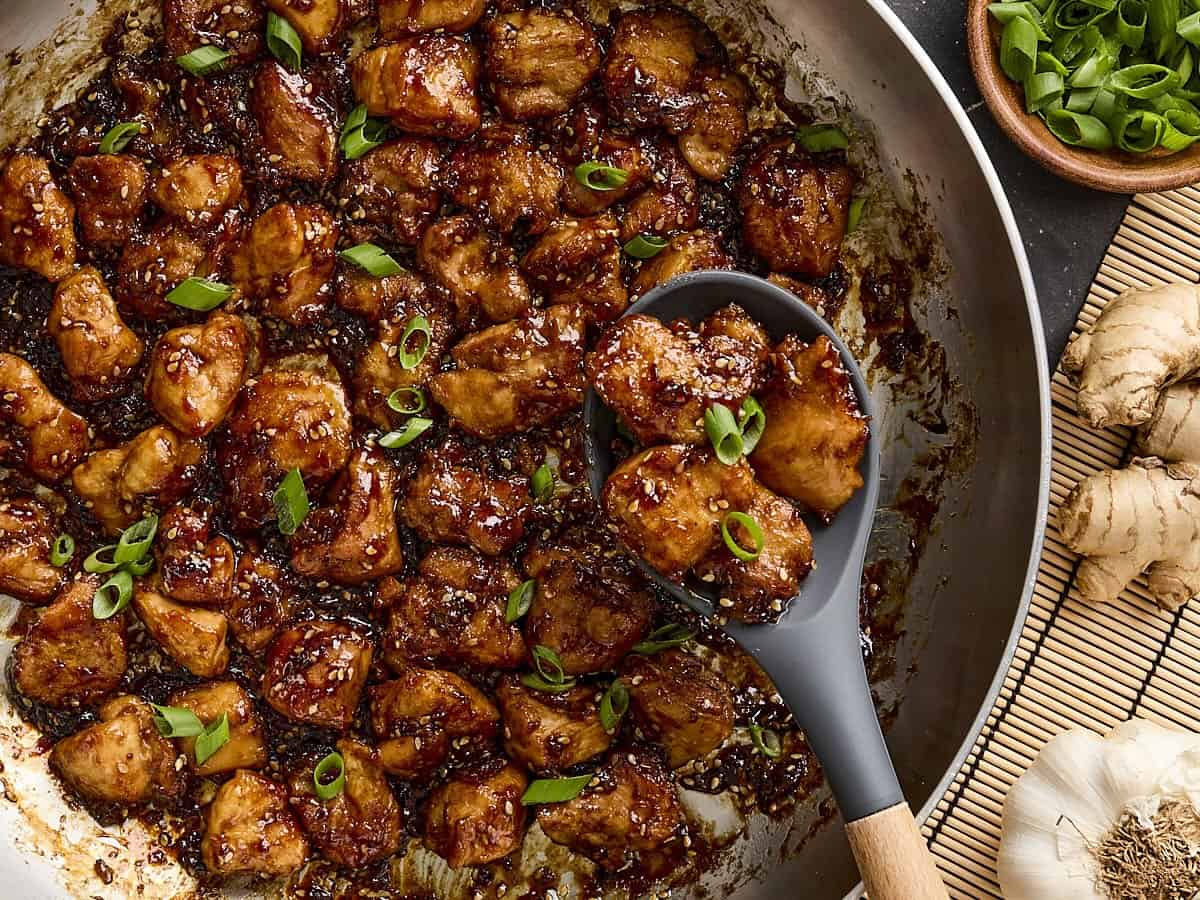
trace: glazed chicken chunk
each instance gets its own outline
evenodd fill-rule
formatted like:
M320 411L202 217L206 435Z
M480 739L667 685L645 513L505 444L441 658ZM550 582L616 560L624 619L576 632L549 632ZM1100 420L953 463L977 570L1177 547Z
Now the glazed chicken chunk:
M288 875L302 867L309 855L309 843L288 807L287 791L280 785L252 771L244 769L238 771L219 788L205 814L205 831L200 845L203 862L209 871L219 875L250 873L272 876Z
M262 768L267 764L268 756L262 728L252 698L246 690L232 680L207 683L175 692L170 698L170 705L189 710L206 726L226 716L229 728L229 740L202 763L195 763L195 737L177 738L179 750L193 765L197 775L207 777L237 770Z
M211 503L202 500L190 505L174 506L163 515L159 523L158 570L164 592L173 599L186 603L216 606L222 605L230 598L236 563L235 551L229 540L214 532L213 521L214 511Z
M262 0L263 4L269 9L285 18L295 29L300 36L305 50L309 53L317 53L329 49L345 23L345 0Z
M256 73L250 96L250 105L257 123L264 157L259 162L275 176L320 185L328 183L336 174L339 156L337 146L338 134L330 111L313 97L313 85L302 73L293 73L277 62L263 63Z
M171 316L178 308L164 299L172 290L190 277L219 279L224 277L232 241L231 223L223 220L222 229L213 236L195 235L173 220L163 219L148 233L134 235L125 245L116 267L116 280L112 283L114 295L122 307L146 319L162 319Z
M294 721L340 730L346 730L351 724L371 666L372 646L366 637L342 624L326 621L313 621L293 628L278 635L268 652L261 690L268 704L282 715Z
M636 296L643 295L656 286L688 272L712 269L733 269L733 260L723 247L720 237L712 232L698 230L673 236L664 249L642 265L631 285L631 293Z
M576 797L564 803L540 805L537 809L537 822L549 838L591 858L606 870L620 870L639 853L666 852L672 842L686 835L687 825L674 787L656 754L648 748L638 747L631 751L614 752L584 790Z
M55 516L45 503L31 495L18 494L0 499L0 594L8 594L30 603L41 604L53 599L63 582L65 574L62 567L53 565L50 559L52 547L59 532Z
M667 441L707 444L703 415L713 404L724 404L736 418L744 401L758 390L765 378L769 349L768 335L739 307L729 306L713 314L696 329L683 320L669 326L648 315L633 315L620 320L603 334L587 358L588 377L598 394L643 445Z
M401 810L379 761L379 752L358 740L343 738L335 745L343 760L344 788L330 800L321 800L316 793L313 773L320 756L306 758L294 770L288 782L290 805L308 835L325 858L339 865L355 869L394 855L400 848L403 839Z
M313 578L347 584L358 584L377 579L397 571L403 566L403 557L397 532L395 515L397 472L378 450L363 449L356 452L343 472L327 492L327 505L312 510L291 540L291 566L299 574Z
M457 33L467 31L480 20L487 5L487 0L378 0L378 14L381 37L385 40L395 40L409 34L442 31Z
M295 589L289 569L265 556L253 541L248 543L238 562L230 597L224 609L231 629L240 644L252 653L258 653L270 643L292 611L295 599Z
M153 187L151 198L164 213L187 225L207 228L219 222L229 210L237 206L243 198L242 169L235 156L213 154L183 157L167 165Z
M245 62L261 53L265 28L265 13L259 3L246 0L235 2L228 0L163 0L164 39L167 51L172 58L182 56L202 46L216 45L232 52L237 62Z
M561 157L568 174L564 181L563 204L570 213L581 216L590 216L636 196L659 177L658 157L662 144L647 134L631 135L608 128L607 113L598 101L588 99L580 101L565 117L551 121L551 125L558 133ZM606 189L591 189L573 176L573 170L578 164L593 161L625 170L627 178L623 184Z
M208 434L225 419L250 371L251 359L256 356L256 336L246 319L218 310L210 314L204 323L185 326L166 331L155 345L146 382L146 396L157 413L182 434L198 437Z
M696 228L699 222L700 208L700 193L694 176L676 149L668 144L656 147L655 156L657 162L652 184L631 200L621 222L620 239L625 243L642 233L663 236Z
M857 397L835 346L823 335L809 345L790 335L776 349L772 357L773 372L759 398L767 415L767 427L750 460L762 482L779 493L797 500L821 516L830 517L864 484L858 469L869 437L869 424L858 405Z
M538 234L545 230L558 213L558 197L563 181L562 171L556 163L541 152L531 134L524 128L492 122L487 125L468 143L461 144L450 157L448 171L452 186L451 196L455 203L472 211L483 221L505 235L513 231L518 222L524 222L530 234Z
M534 690L523 685L518 677L510 675L501 679L496 689L496 698L503 715L505 751L512 757L537 772L559 771L586 761L608 749L612 738L600 721L597 700L598 691L592 686L580 685L560 694Z
M53 483L63 478L85 455L91 442L88 424L83 418L66 407L49 391L33 367L20 357L7 353L0 353L0 429L5 437L23 452L23 463L31 474L43 481Z
M521 267L553 303L583 303L596 320L607 321L617 318L626 308L628 296L621 274L621 245L618 240L619 230L616 218L610 214L601 214L584 220L562 220L551 226L521 260Z
M209 609L178 603L165 596L148 583L135 583L133 605L147 630L167 655L193 674L203 678L212 678L224 673L229 665L230 651L226 641L228 624L223 614Z
M389 117L401 130L415 134L461 140L478 130L481 120L481 105L477 94L480 64L479 52L473 45L461 39L443 34L425 34L406 38L368 50L354 59L351 68L355 96L366 105L369 115Z
M514 669L524 662L527 649L518 626L504 621L507 596L521 581L507 560L488 558L462 548L436 547L421 560L416 576L401 582L389 577L380 583L380 600L391 612L384 640L384 661L399 671L411 666L434 663L461 664L482 668Z
M45 159L26 153L17 153L9 158L0 175L0 264L30 270L53 282L60 281L73 271L76 258L76 242L74 228L75 207L71 200L56 184Z
M415 245L424 229L433 219L442 204L441 187L442 150L434 141L424 138L404 137L384 144L346 165L342 176L339 194L349 219L348 232L354 241L368 241L379 236L406 245Z
M499 713L488 697L472 684L454 673L435 669L401 668L397 679L370 687L372 732L377 739L381 765L390 775L409 780L425 778L445 762L450 753L452 744L466 738L481 742L489 741L498 731Z
M51 751L49 759L51 769L74 790L88 798L127 805L140 805L150 803L167 804L182 794L186 787L186 776L176 765L177 756L171 741L161 736L153 722L154 712L149 704L135 696L123 695L107 702L99 711L100 721L58 742Z
M451 780L435 789L427 801L423 833L426 846L447 861L451 868L480 865L503 858L518 848L523 840L527 809L519 802L529 782L523 770L499 760L489 760L456 771Z
M450 294L461 322L468 323L480 315L493 322L507 321L529 311L533 304L528 284L517 269L512 251L499 245L469 216L455 216L438 222L426 229L417 248L418 265L438 284Z
M405 321L412 315L424 315L432 321L434 317L422 307L409 313L409 304L426 303L431 310L437 306L429 286L420 274L405 269L396 274L378 277L356 267L343 269L338 275L335 299L341 308L372 323L378 323L386 319L399 319Z
M689 125L679 136L679 149L693 171L706 180L719 181L729 173L748 132L747 110L750 98L750 93L745 81L737 74L723 72L714 68L704 73L699 80L700 102L694 112Z
M53 707L76 707L92 703L116 689L125 673L127 664L125 615L121 614L102 620L95 619L92 610L93 597L102 580L95 576L83 576L67 585L51 605L44 609L12 651L12 675L14 683L25 697Z
M578 94L597 72L602 60L601 49L591 24L570 8L553 9L534 6L526 9L507 9L491 16L484 27L487 46L486 73L498 106L506 118L516 121L528 121L561 114L568 110Z
M747 249L761 258L773 270L818 278L828 275L834 268L846 230L851 197L855 182L854 174L838 154L809 155L790 137L782 137L764 145L750 160L740 187L739 200L742 213L742 238Z
M121 387L142 358L143 342L124 323L99 271L88 265L59 283L47 321L47 331L54 337L76 396L83 401L101 399Z
M67 185L73 197L84 244L97 249L119 249L128 241L136 228L149 195L150 177L143 163L135 157L123 154L106 154L93 156L78 156L72 161L67 174Z
M431 394L459 427L479 437L491 440L501 435L543 426L582 402L584 390L583 362L586 319L581 305L557 305L524 318L494 326L466 337L450 351L458 368L434 376L430 381Z
M270 208L257 219L232 257L231 278L248 298L261 302L264 312L295 325L307 324L317 319L327 306L332 294L331 282L336 264L337 224L324 207L306 204L280 203Z

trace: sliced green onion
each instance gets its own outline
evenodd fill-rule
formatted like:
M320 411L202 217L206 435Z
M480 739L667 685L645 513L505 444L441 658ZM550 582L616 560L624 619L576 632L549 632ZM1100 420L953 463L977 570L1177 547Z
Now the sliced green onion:
M1064 108L1070 111L1080 113L1086 113L1090 111L1101 88L1086 88L1071 91L1065 101Z
M1065 79L1069 76L1070 70L1058 58L1048 51L1038 51L1036 59L1036 73L1055 72Z
M721 533L726 546L735 557L744 562L754 561L760 554L764 545L764 534L758 523L750 516L742 512L730 511L723 518L721 524ZM748 550L741 546L730 533L729 526L731 522L739 526L749 533L754 545L754 550Z
M1126 99L1120 96L1106 88L1101 88L1094 99L1090 112L1092 116L1107 123L1122 109Z
M611 733L616 731L622 718L628 709L630 698L628 690L620 678L615 678L602 697L599 706L599 716L602 725L606 731Z
M222 67L232 54L231 51L207 44L176 58L176 63L192 75L201 76Z
M431 346L432 340L432 330L429 322L425 316L414 316L407 324L402 334L398 347L398 358L402 368L406 370L411 370L415 368L423 361ZM409 351L409 339L418 334L418 347L414 350Z
M1200 139L1200 116L1196 112L1184 109L1173 108L1167 110L1162 114L1166 124L1163 135L1160 141L1160 146L1172 152L1177 152L1187 148Z
M626 254L637 259L651 259L667 246L669 240L653 235L647 235L639 234L625 244L623 248Z
M142 124L135 122L122 122L110 129L103 137L99 146L99 154L104 155L109 155L121 152L142 129Z
M64 533L57 536L51 547L49 558L52 565L58 567L66 565L74 555L75 549L75 541L71 535Z
M742 436L743 450L746 455L752 454L766 428L766 412L755 397L748 397L743 401L738 418L738 426Z
M82 565L85 572L96 574L104 574L115 570L120 567L120 562L104 560L102 556L107 552L110 556L116 552L116 544L100 547L87 557Z
M180 707L151 704L156 713L152 719L160 735L169 738L180 738L197 736L203 733L204 727L202 723L192 710Z
M148 573L155 566L155 561L153 555L148 555L142 559L128 563L123 565L123 569L135 577L139 577Z
M302 45L300 35L287 19L273 12L268 12L266 36L268 48L272 55L284 65L293 71L299 71L302 64Z
M1179 20L1175 27L1175 33L1185 41L1191 45L1200 47L1200 11L1191 14Z
M1025 18L1013 18L1004 28L1001 37L1000 61L1003 70L1013 80L1023 83L1035 72L1038 40L1038 27Z
M1175 89L1180 86L1179 74L1166 66L1155 64L1138 64L1123 68L1112 73L1105 85L1109 89L1119 94L1138 99L1152 99Z
M574 170L574 176L581 185L595 191L610 191L624 186L630 178L630 173L625 169L593 161L578 164Z
M653 631L642 641L634 645L631 651L643 655L651 655L660 651L681 646L694 638L696 632L676 623L670 623Z
M777 759L782 755L782 743L777 733L769 729L765 729L757 725L750 725L749 729L753 743L757 751L770 758Z
M532 654L533 660L538 673L547 680L553 683L562 683L567 679L559 655L551 648L541 644L533 646Z
M988 12L1002 25L1006 25L1014 18L1023 17L1040 27L1042 19L1041 11L1031 2L993 2L988 5Z
M426 407L427 403L425 393L421 388L410 386L397 388L388 396L387 403L389 408L402 415L415 415L421 413Z
M371 150L386 142L390 128L386 120L368 117L366 104L361 104L353 109L343 126L339 140L339 146L345 157L350 160L358 159Z
M536 584L535 579L528 579L520 584L509 593L507 600L505 619L508 624L513 624L523 617L530 609L534 596Z
M301 473L296 467L288 471L275 491L272 498L277 520L277 526L280 533L286 536L293 535L310 512L310 503Z
M531 492L534 499L540 502L544 502L552 497L555 481L554 474L548 464L544 463L531 476Z
M93 617L98 620L106 620L123 611L130 603L133 588L132 577L127 571L120 570L113 573L94 593L92 607Z
M848 234L855 231L861 223L868 202L868 198L862 197L852 199L849 207L847 219L846 232Z
M406 446L414 441L433 425L433 419L415 416L406 422L403 429L387 433L378 439L378 444L387 449L398 449Z
M344 760L341 754L335 751L329 754L317 763L313 771L313 779L314 789L319 799L326 801L332 799L343 792L346 778Z
M724 404L715 403L705 412L704 419L706 433L720 462L726 465L733 465L741 458L744 448L742 433L732 412Z
M811 153L822 153L849 147L849 140L845 133L837 126L825 124L818 124L799 127L796 132L796 140L805 150Z
M521 798L522 805L529 805L565 802L577 797L592 780L592 775L577 776L552 779L537 779L531 782Z
M1154 46L1153 50L1157 58L1164 56L1169 45L1177 37L1181 11L1180 0L1147 0L1147 34Z
M1069 110L1051 110L1046 116L1047 127L1055 136L1065 144L1095 150L1106 150L1112 147L1113 143L1112 135L1105 123L1096 117Z
M576 685L576 679L568 678L560 682L551 681L534 672L522 674L520 680L524 685L534 690L549 693L562 693L572 690Z
M371 242L364 242L339 253L340 258L363 269L376 278L381 278L398 274L404 271L403 267L392 257L380 247Z
M221 717L208 725L204 729L196 738L194 751L197 765L202 765L230 740L230 731L227 713L222 713Z
M1117 7L1116 24L1116 35L1123 45L1135 51L1141 48L1144 42L1147 24L1147 13L1146 4L1141 0L1120 0Z
M1138 110L1119 115L1110 125L1116 145L1123 150L1133 153L1143 153L1148 152L1158 146L1162 139L1166 129L1166 120L1157 113L1143 110Z
M1024 87L1027 113L1036 113L1050 106L1063 97L1065 87L1062 77L1054 72L1047 72L1033 74L1025 83Z
M230 298L235 291L231 286L199 277L189 277L169 292L165 298L170 303L188 309L207 312L214 309Z
M1067 0L1057 7L1051 19L1054 27L1066 31L1083 29L1109 13L1115 4L1115 1L1104 6L1091 0Z
M1076 88L1090 88L1099 87L1105 80L1117 61L1106 52L1097 52L1090 56L1073 72L1068 80L1071 87ZM1043 76L1034 75L1035 79Z
M125 529L121 535L113 555L114 561L120 565L139 561L146 555L152 543L157 531L159 520L157 515L150 515Z

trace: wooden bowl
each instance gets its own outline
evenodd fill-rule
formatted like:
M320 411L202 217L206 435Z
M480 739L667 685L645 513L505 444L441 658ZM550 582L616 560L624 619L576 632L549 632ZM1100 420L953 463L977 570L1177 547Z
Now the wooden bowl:
M1154 192L1174 189L1200 182L1200 141L1180 153L1165 155L1137 155L1118 150L1095 151L1071 147L1057 139L1038 116L1026 113L1022 86L1008 78L1000 66L1000 27L988 13L988 0L968 0L967 33L971 65L983 97L1000 126L1023 151L1055 174L1090 188L1118 193Z

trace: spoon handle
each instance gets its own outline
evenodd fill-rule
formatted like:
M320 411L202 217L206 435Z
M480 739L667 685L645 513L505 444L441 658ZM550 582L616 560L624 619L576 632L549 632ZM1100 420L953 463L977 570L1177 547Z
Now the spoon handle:
M948 896L932 855L906 802L902 802L867 817L847 824L846 832L870 900L946 900Z

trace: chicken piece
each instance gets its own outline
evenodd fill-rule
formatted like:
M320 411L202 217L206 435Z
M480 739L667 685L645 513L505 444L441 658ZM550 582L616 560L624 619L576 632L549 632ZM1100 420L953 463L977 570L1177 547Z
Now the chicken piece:
M94 618L92 610L93 597L102 580L98 576L85 575L69 583L52 604L45 608L12 651L12 677L15 685L26 698L57 708L86 706L118 688L127 666L126 639L126 620L123 613L101 620Z
M230 651L226 642L228 624L223 614L210 610L175 602L145 583L135 583L133 605L147 630L159 644L167 655L193 674L203 678L213 678L225 672L229 665Z
M19 357L8 353L0 353L0 424L6 423L16 427L6 437L25 451L24 465L32 475L47 483L54 483L62 479L86 454L91 441L87 422L52 395L31 365Z
M262 0L264 5L287 20L299 34L306 52L316 54L332 48L334 41L346 23L343 0Z
M471 767L457 770L451 780L435 789L429 796L426 807L423 836L427 847L445 859L451 868L480 865L503 858L521 847L526 821L526 808L519 802L529 782L525 773L516 767L501 760L488 760Z
M173 599L186 603L204 605L222 605L230 599L236 562L235 551L229 540L213 532L213 505L205 500L192 505L172 507L160 520L158 531L160 542L158 554L159 572L164 591Z
M400 668L397 679L370 687L371 725L378 744L381 765L390 774L406 780L424 779L445 762L451 750L451 742L467 737L487 742L498 732L499 713L487 696L469 682L454 673L435 669Z
M701 101L695 110L689 125L679 136L679 149L693 171L705 180L717 182L723 179L732 169L736 155L748 133L747 109L750 102L750 91L744 79L739 75L712 68L701 76L698 87Z
M88 798L127 805L140 805L154 802L164 805L181 796L186 788L186 776L176 765L176 753L171 741L161 736L153 722L153 708L142 699L131 695L123 695L107 702L99 711L101 721L59 741L52 749L49 758L50 767L72 790Z
M503 715L505 751L513 758L537 772L560 771L586 761L608 749L612 739L600 720L597 701L597 690L592 686L580 685L562 693L541 692L527 687L514 674L502 677L496 688L496 698Z
M0 264L30 270L53 282L59 282L73 271L76 258L76 242L74 228L75 207L71 200L56 184L45 159L22 151L10 157L0 176Z
M592 25L572 9L534 7L527 9L508 9L490 16L483 29L487 45L486 73L498 106L506 118L515 121L527 121L566 113L579 93L598 71L602 60L601 50Z
M149 175L143 163L135 157L123 154L106 154L93 156L77 156L68 169L66 182L74 200L83 241L87 246L101 250L110 250L122 248L135 231L149 195Z
M180 737L178 746L183 755L192 763L197 776L208 777L241 769L257 769L267 765L268 757L263 731L251 695L233 680L207 683L175 692L169 699L170 706L191 710L205 726L217 721L224 715L228 716L229 740L202 763L195 763L195 737Z
M587 358L588 376L596 392L640 442L648 446L666 441L707 445L703 414L714 404L724 404L736 417L743 402L764 383L770 343L765 332L738 307L728 306L712 315L696 329L683 320L668 326L655 318L640 314L623 318L605 332ZM722 322L741 327L731 333L722 330Z
M319 620L303 624L281 633L268 650L261 691L268 704L282 715L294 721L345 731L351 725L370 670L373 651L369 638L340 623Z
M385 40L395 40L411 34L440 31L459 33L467 31L479 21L487 5L487 0L378 0L378 16L381 37Z
M443 202L439 186L443 161L442 152L436 143L426 138L403 137L375 148L359 159L348 163L344 169L339 190L339 197L349 221L348 230L351 239L360 242L379 237L405 245L415 245L424 229L433 219Z
M0 499L0 593L14 596L23 601L36 604L46 603L55 597L64 580L65 569L50 562L51 549L59 533L56 518L46 504L32 495L19 494Z
M526 646L518 626L505 622L506 596L522 582L510 564L504 559L491 559L462 548L436 547L420 561L417 575L402 582L389 578L380 583L380 602L391 611L383 644L385 661L399 672L411 665L435 663L464 664L482 669L517 668L525 662Z
M668 765L674 769L691 760L703 757L722 744L732 732L735 712L731 688L722 677L707 669L699 659L681 650L671 649L652 655L631 654L622 662L621 675L630 695L630 706L636 723L646 736L664 748Z
M628 296L621 274L621 245L617 239L620 232L615 216L605 213L587 219L559 221L549 228L521 260L521 267L553 303L583 303L594 317L601 321L610 321L620 316L627 306Z
M239 530L254 530L274 516L271 497L284 475L293 468L300 470L310 494L342 470L349 458L352 429L346 394L336 369L324 354L297 354L275 361L242 390L216 448L230 510L237 510L232 524Z
M330 800L322 800L317 796L314 784L314 767L320 760L320 756L309 756L294 768L288 783L292 809L315 845L326 859L340 866L359 868L397 854L403 839L401 810L379 761L379 752L357 740L343 737L336 746L343 759L344 789Z
M235 638L250 652L256 654L268 645L291 614L295 598L295 589L290 572L265 556L254 543L250 541L239 559L230 598L225 608L226 615Z
M145 388L147 399L159 415L182 434L198 437L208 434L225 419L250 371L251 358L255 355L255 336L244 319L218 310L211 313L204 323L189 325L169 330L160 337L153 350Z
M528 285L517 268L510 248L497 242L470 217L461 215L441 220L425 230L417 249L417 260L420 268L449 293L457 310L460 323L472 324L480 314L487 320L498 322L507 321L532 310L532 296Z
M633 128L662 127L675 134L689 127L696 112L705 102L700 90L699 78L708 64L722 62L723 49L718 39L704 24L687 12L672 6L627 11L618 21L603 69L603 81L610 115Z
M359 584L377 579L402 569L404 560L397 531L395 515L397 472L378 449L362 449L353 454L347 467L331 487L326 496L328 505L312 510L291 540L291 565L296 572L307 577L347 584Z
M567 676L609 670L649 632L656 606L653 596L641 580L634 577L621 561L594 556L548 552L535 549L526 556L525 565L527 573L537 581L533 602L525 619L525 637L530 646L542 645L556 651Z
M550 127L557 132L562 162L569 173L580 163L592 161L622 169L628 173L628 178L621 186L607 190L595 190L587 187L571 174L564 179L563 202L566 209L574 215L589 216L634 197L652 183L659 173L658 158L664 144L649 134L631 136L607 128L607 115L597 100L583 100L563 119L553 120Z
M377 277L355 267L343 269L338 276L336 290L336 303L343 309L375 324L385 319L399 318L405 321L408 317L408 303L431 302L429 286L422 276L406 269L394 275Z
M488 555L507 553L521 540L530 510L528 483L524 478L492 475L480 470L478 457L464 446L453 443L423 454L419 468L410 481L401 506L401 519L425 541L469 545Z
M151 198L164 213L187 225L205 229L219 222L229 210L238 206L243 196L242 168L236 157L225 155L200 155L183 157L167 165L153 187Z
M718 235L702 230L675 235L663 250L642 265L630 287L631 294L636 298L643 295L656 286L688 272L712 269L734 269L734 261L725 250Z
M250 770L241 769L219 788L205 813L205 828L200 847L202 860L209 871L221 877L245 872L269 876L285 876L299 870L309 857L309 844L289 808L284 787Z
M587 322L582 305L557 305L524 318L494 326L471 335L455 346L451 353L459 368L432 376L429 383L431 395L450 414L452 421L468 432L485 439L544 426L568 410L581 405L585 387L583 362Z
M127 242L117 263L114 295L123 308L131 310L144 319L158 320L171 316L179 310L165 299L168 293L187 279L193 277L220 280L226 271L231 250L241 230L240 212L230 211L223 219L216 232L208 237L191 234L180 225L168 219L163 220L147 234L134 236Z
M333 218L323 207L305 204L278 203L259 216L232 257L231 274L234 282L250 299L262 301L264 311L293 325L306 325L318 319L327 306L332 294L331 280L335 269L338 228Z
M72 471L72 483L76 492L109 535L115 535L142 517L148 507L173 503L191 489L206 455L206 446L200 441L186 438L166 426L156 425L142 432L126 443L116 448L94 452Z
M846 231L855 176L840 154L809 155L792 137L781 137L764 145L752 157L744 173L739 190L739 203L742 213L742 237L747 250L762 258L771 270L796 273L816 278L830 274L835 266Z
M55 339L76 396L83 401L102 399L120 388L140 361L144 350L142 341L125 325L99 271L88 265L59 283L47 321L47 330Z
M452 199L456 203L473 211L479 219L505 235L510 234L519 222L524 222L530 234L540 234L558 214L558 197L563 181L562 171L557 164L540 152L528 131L524 128L492 122L488 124L468 143L460 145L451 156L448 165Z
M473 45L459 38L441 34L427 34L402 39L364 52L350 63L355 96L366 105L369 115L390 117L399 129L415 134L462 140L478 130L481 120L481 106L477 92L480 66L479 52Z
M859 407L857 397L835 346L823 335L809 345L790 335L777 347L772 357L773 373L758 396L767 416L767 427L750 460L760 480L774 491L796 499L824 518L831 518L864 483L858 468L869 438L869 421Z
M754 493L753 473L743 459L730 466L723 465L710 449L680 445L657 445L626 459L611 473L603 492L603 504L624 545L668 579L679 580L714 549L721 540L719 528L725 509L740 507L728 498L750 498Z
M250 96L250 106L258 126L264 159L259 162L266 165L274 177L311 183L322 187L336 175L338 164L338 135L331 112L314 94L314 85L301 73L293 73L276 61L263 62L256 74ZM318 0L318 5L331 1L336 4L339 0Z
M671 843L686 836L687 826L674 786L655 752L646 747L637 747L632 751L613 752L583 792L567 802L541 805L537 808L537 822L552 841L569 847L593 859L604 869L614 871L626 868L638 854L668 852Z
M262 35L265 31L265 13L257 0L238 0L232 3L227 0L163 0L164 42L169 55L175 59L203 46L215 45L232 52L234 64L247 62L260 55L263 49Z
M699 190L695 177L676 149L668 146L656 149L657 167L653 184L633 198L621 220L620 241L627 242L640 234L649 234L663 236L696 228L699 222L700 207Z

